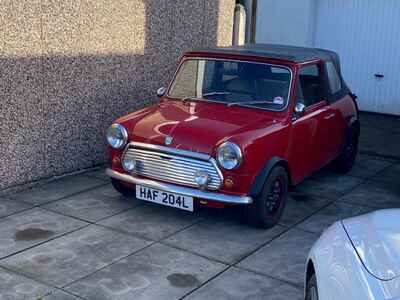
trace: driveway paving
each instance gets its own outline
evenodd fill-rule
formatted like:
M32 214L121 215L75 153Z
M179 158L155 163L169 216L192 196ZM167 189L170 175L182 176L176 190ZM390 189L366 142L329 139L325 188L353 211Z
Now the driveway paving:
M328 204L333 203L331 199L299 193L293 192L289 197L285 210L280 223L285 226L292 226L297 224L309 217L328 205Z
M324 169L305 181L301 184L295 187L294 191L311 195L318 197L322 197L332 199L336 199L344 195L352 190L363 182L363 180L359 178L354 177L345 175L341 175L330 172Z
M348 175L361 178L368 178L375 175L392 165L392 162L387 160L377 159L372 157L364 156L359 156L357 160L357 162L353 168L347 175Z
M335 222L344 219L359 215L365 214L373 210L369 207L356 205L339 202L333 203L318 212L312 216L301 223L297 225L297 227L306 231L316 233L321 233L331 225Z
M266 245L239 263L238 267L254 271L258 273L262 274L293 283L300 287L303 285L305 264L308 253L312 246L319 236L316 234L306 232L293 228Z
M76 175L74 176L70 176L58 179L42 186L37 187L9 196L11 199L27 202L35 205L39 205L63 198L80 192L106 184L104 181L93 177L89 177L82 175Z
M388 183L399 184L400 164L400 163L396 163L398 164L393 164L383 170L374 176L373 179L377 181L383 181Z
M33 206L27 203L20 202L13 200L4 198L0 198L0 218L3 217L16 213L26 210L33 207Z
M166 207L162 207L151 204L144 204L140 206L99 222L102 225L116 229L126 233L135 234L142 237L155 241L165 238L199 221L200 217L195 214Z
M149 245L149 242L136 237L129 236L101 227L92 224L91 226L54 240L8 258L0 261L0 265L9 269L33 278L37 278L42 282L46 282L53 286L62 287L90 274L139 250Z
M196 224L189 228L180 232L165 240L167 244L223 262L231 264L246 256L262 245L266 243L286 230L286 228L278 225L270 230L266 230L250 227L236 222L228 221L205 221Z
M199 287L208 280L227 268L225 265L179 250L160 244L155 244L148 248L92 275L70 286L66 287L66 290L87 299L107 300L116 299L127 300L164 299L168 300L179 299L194 289Z
M281 281L270 278L244 270L237 268L231 268L218 277L200 288L187 297L187 299L194 300L212 299L225 300L240 300L244 299L251 300L262 300L266 299L271 300L299 300L303 299L302 290L296 287L286 284Z
M0 299L9 300L19 300L34 299L38 298L43 295L50 292L52 289L45 285L24 277L0 268Z
M0 258L3 258L49 240L66 233L87 225L87 223L85 222L44 210L40 208L34 208L34 209L0 219Z
M367 206L373 208L377 209L382 208L396 208L400 207L400 180L396 183L385 182L371 181L367 181L352 191L338 200L349 203ZM398 181L400 178L398 176Z
M43 206L45 208L57 212L82 219L91 222L95 222L123 211L138 205L138 201L133 198L128 198L123 196L119 193L109 184L108 185L99 187L95 189L72 196L56 201L50 203Z

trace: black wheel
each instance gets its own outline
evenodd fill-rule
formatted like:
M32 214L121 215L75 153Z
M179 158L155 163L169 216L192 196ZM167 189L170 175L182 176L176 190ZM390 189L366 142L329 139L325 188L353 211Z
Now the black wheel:
M344 174L348 173L354 165L358 153L359 135L359 130L354 127L352 127L346 139L344 147L342 152L338 158L332 162L332 167L336 172Z
M270 228L278 223L283 213L286 202L288 191L288 176L286 171L282 166L278 166L273 168L264 184L263 189L260 195L253 200L255 202L245 208L245 213L246 221L253 226L265 228Z
M319 298L318 294L317 283L316 278L314 273L310 278L307 283L306 291L306 295L305 300L318 300Z
M135 190L126 186L121 183L122 182L113 178L111 178L111 183L114 188L120 193L123 195L128 196L134 196L135 194Z

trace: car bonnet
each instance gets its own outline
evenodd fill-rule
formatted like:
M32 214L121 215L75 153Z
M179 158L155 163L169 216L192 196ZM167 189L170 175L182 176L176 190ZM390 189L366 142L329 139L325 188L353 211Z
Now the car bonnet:
M361 216L343 220L342 223L357 253L363 264L370 274L381 280L392 280L400 275L400 209L390 209L386 210L382 210Z

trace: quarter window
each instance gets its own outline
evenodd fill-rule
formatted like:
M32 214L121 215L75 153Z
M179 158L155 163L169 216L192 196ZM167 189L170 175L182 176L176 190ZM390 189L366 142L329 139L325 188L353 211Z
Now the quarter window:
M302 102L307 107L317 103L324 99L324 93L323 82L319 65L315 64L311 65L301 68L299 75L299 79L297 89L297 101Z
M341 81L335 66L332 62L327 62L326 65L329 82L331 93L334 94L338 93L342 88Z

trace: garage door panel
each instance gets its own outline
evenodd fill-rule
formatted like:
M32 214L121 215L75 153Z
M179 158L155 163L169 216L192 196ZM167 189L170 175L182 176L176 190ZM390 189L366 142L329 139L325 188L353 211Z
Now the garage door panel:
M398 72L400 65L400 1L396 0L317 0L316 12L315 46L335 50L341 55L344 76L350 87L359 97L360 106L361 110L400 115L400 84ZM385 77L380 79L374 76L379 73Z

